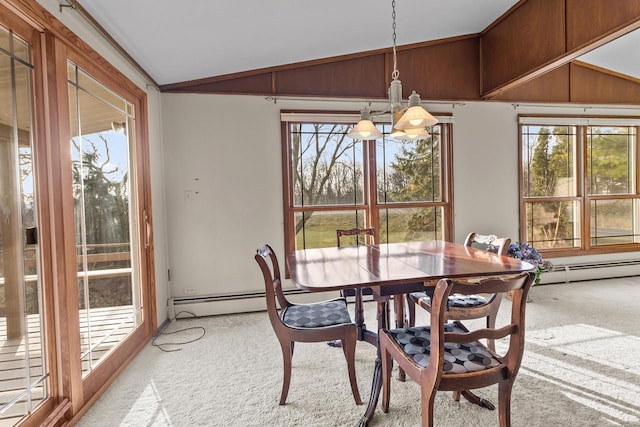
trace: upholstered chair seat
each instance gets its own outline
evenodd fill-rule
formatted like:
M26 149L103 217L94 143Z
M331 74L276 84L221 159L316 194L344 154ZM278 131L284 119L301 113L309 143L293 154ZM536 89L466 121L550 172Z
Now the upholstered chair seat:
M337 299L315 303L305 304L294 304L283 309L281 314L283 323L289 327L298 328L312 328L325 327L344 324L351 324L352 322L347 307L345 298L337 298Z
M445 343L444 348L445 355L443 369L443 374L455 374L482 371L499 365L499 361L483 344L477 341L467 343ZM430 326L419 326L409 328L393 329L388 331L391 337L418 366L425 367L429 364L431 351L430 347L431 333ZM465 333L469 331L458 322L451 322L444 325L444 332Z

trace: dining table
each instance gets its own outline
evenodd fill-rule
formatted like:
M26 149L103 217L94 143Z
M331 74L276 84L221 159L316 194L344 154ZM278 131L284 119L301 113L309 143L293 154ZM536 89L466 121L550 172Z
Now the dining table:
M348 289L371 288L377 305L377 328L373 330L367 329L362 319L356 319L360 339L376 346L377 352L369 400L365 413L357 422L357 426L366 426L374 415L382 385L382 375L380 353L378 342L378 330L389 328L389 302L394 301L396 327L403 327L403 295L435 286L437 279L447 278L451 279L515 274L534 269L531 264L512 257L502 256L488 251L446 241L423 241L295 250L286 255L286 263L290 279L298 288L312 292L338 291Z

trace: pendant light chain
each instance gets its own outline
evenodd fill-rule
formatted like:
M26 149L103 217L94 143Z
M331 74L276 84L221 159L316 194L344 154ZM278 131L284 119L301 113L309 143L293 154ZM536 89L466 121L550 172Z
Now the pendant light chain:
M392 79L395 80L399 78L399 72L397 68L396 44L396 12L395 10L396 0L392 0L392 24L393 34L392 38L393 42L393 66Z
M388 92L389 100L389 105L387 109L391 114L391 128L390 136L397 140L404 141L426 139L429 135L426 128L439 122L421 106L420 95L414 90L409 97L408 107L404 107L402 101L402 86L397 65L396 24L396 0L392 0L392 36L393 70L391 75L392 79L390 83ZM361 120L346 135L351 138L362 140L375 140L383 137L382 133L377 129L371 119L371 113L366 107L361 113Z

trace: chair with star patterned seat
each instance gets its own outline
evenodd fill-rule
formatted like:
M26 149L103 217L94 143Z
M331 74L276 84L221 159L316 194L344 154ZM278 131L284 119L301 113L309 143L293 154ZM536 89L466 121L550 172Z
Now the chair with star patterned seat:
M535 279L535 273L527 272L516 276L487 278L476 283L458 282L442 278L436 286L431 301L430 321L428 325L381 331L379 338L382 366L382 411L389 412L392 360L421 387L422 427L433 427L434 398L438 390L453 391L456 396L462 395L473 402L489 408L494 407L489 402L474 395L469 391L498 383L498 417L500 427L510 427L511 391L522 360L525 342L525 312L527 295ZM502 294L513 291L510 321L500 327L469 329L459 321L447 322L445 315L448 297L452 293L467 295L478 293ZM481 340L495 340L505 338L504 348L499 354L483 344ZM469 396L479 400L474 402Z
M355 401L358 406L362 403L357 384L355 368L355 352L357 333L356 325L352 323L345 299L341 298L315 303L298 304L288 301L283 292L279 266L277 258L273 250L268 244L257 250L255 258L263 274L264 279L267 310L270 321L281 347L284 363L284 375L279 405L285 405L288 394L291 376L291 363L294 351L294 342L323 342L331 340L339 340L345 356L351 389Z

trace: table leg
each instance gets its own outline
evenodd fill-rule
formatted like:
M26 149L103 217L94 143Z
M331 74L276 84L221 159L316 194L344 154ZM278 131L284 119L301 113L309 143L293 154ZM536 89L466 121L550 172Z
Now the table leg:
M364 315L363 296L362 289L354 289L354 295L355 299L354 306L354 323L357 329L357 340L362 341L370 341L366 338L367 333ZM329 346L334 347L340 348L342 345L340 340L334 340L326 342ZM344 294L341 295L344 297Z
M354 305L355 317L355 322L358 332L358 340L364 340L364 332L366 329L365 319L364 317L363 296L362 289L355 289L355 301Z
M495 410L495 406L489 401L476 395L469 390L461 390L461 395L470 402L478 405L484 408L491 410Z
M377 336L376 334L377 351L370 397L365 413L360 419L357 426L363 427L366 426L373 416L377 405L382 386L382 372L381 355L379 345L377 342ZM382 298L377 298L377 310L378 330L387 329L389 321L389 309L387 299L380 297Z

